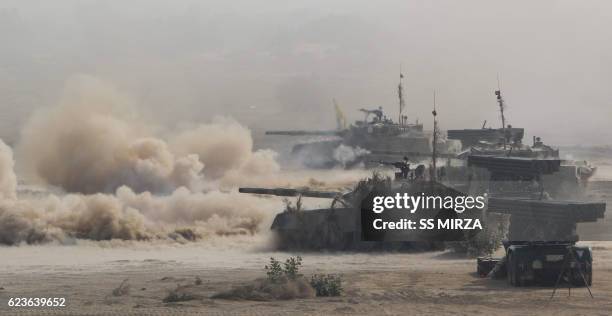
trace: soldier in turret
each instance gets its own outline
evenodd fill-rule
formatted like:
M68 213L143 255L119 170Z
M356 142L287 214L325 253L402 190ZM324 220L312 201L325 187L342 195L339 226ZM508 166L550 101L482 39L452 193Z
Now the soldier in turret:
M544 144L543 143L540 137L535 137L535 139L533 147L536 148L543 147Z
M396 173L396 177L398 177L402 179L409 179L414 177L412 175L411 177L410 163L408 157L404 156L402 161L393 162L389 162L379 161L378 163L382 164L383 165L390 165L400 170L400 172Z
M375 117L373 118L372 122L374 123L383 122L385 118L384 115L384 113L381 106L379 106L378 109L368 110L364 109L360 110L362 111L369 114L374 114Z
M399 167L399 170L400 168L402 174L402 178L407 179L410 173L410 164L407 156L404 156L403 159L402 163Z

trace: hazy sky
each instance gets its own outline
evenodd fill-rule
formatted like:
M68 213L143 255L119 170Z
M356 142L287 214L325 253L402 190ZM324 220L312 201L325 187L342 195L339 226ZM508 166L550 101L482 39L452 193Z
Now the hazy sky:
M527 128L527 135L538 134L555 144L581 143L612 144L611 138L612 96L608 89L612 84L612 3L606 0L570 1L419 0L383 1L279 1L186 1L19 0L15 1L0 0L0 137L15 138L20 125L33 109L56 104L66 79L77 74L93 75L116 86L166 123L209 121L212 116L220 114L230 115L252 127L301 128L334 128L334 114L331 100L335 97L351 119L361 118L356 109L381 105L395 119L397 108L397 83L400 64L403 70L408 115L425 121L429 126L432 91L436 89L442 128L478 128L485 119L498 127L499 121L493 90L497 87L496 75L500 73L502 88L508 105L507 114L510 124Z

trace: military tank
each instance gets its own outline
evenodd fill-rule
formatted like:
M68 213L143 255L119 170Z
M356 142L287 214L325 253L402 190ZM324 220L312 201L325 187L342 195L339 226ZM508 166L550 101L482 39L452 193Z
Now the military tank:
M479 144L482 142L492 143L496 143L500 142L504 144L509 143L520 143L524 136L524 128L515 128L510 125L506 125L504 110L505 110L505 104L500 88L495 93L500 112L501 122L501 128L486 128L486 119L484 122L481 129L470 129L448 130L447 135L448 139L453 139L461 141L462 149L466 149Z
M541 176L549 185L548 192L558 198L578 198L584 193L587 182L595 173L597 168L586 161L577 161L561 159L559 150L545 144L540 137L533 136L533 141L532 145L523 144L524 128L514 128L510 125L505 125L506 121L504 113L505 103L500 90L496 90L495 93L500 110L502 127L497 129L483 128L479 130L449 130L447 138L461 140L463 151L456 156L459 162L455 164L456 168L448 167L450 178L456 177L455 180L464 181L466 172L461 168L466 166L468 158L472 156L507 157L513 157L529 159L543 159L560 160L560 164L557 172Z
M473 147L480 146L484 143L486 144L521 143L523 139L525 131L524 128L517 128L509 125L504 128L495 128L485 127L486 121L485 121L481 129L451 129L447 131L447 135L448 139L460 141L462 150L469 149Z
M363 120L358 120L348 126L345 117L336 103L337 129L324 131L287 130L281 131L266 131L266 135L295 136L309 136L314 138L294 145L291 151L293 157L300 161L306 166L312 168L329 168L337 166L350 167L362 162L382 160L400 160L403 156L407 156L414 160L419 160L425 157L430 157L433 150L432 133L424 131L422 123L417 120L413 123L409 122L408 116L403 114L404 108L403 88L400 75L400 82L398 86L399 106L398 120L394 121L385 114L382 107L367 109L363 108L358 110L364 114ZM459 140L446 140L439 137L436 146L439 154L458 153L461 146Z
M373 213L369 211L361 211L364 206L363 202L373 195L387 195L391 196L397 193L406 193L417 196L423 194L427 195L458 196L460 192L441 183L424 179L413 180L403 179L393 179L376 174L372 177L361 181L350 192L322 191L314 191L306 189L300 189L278 188L274 189L258 188L240 188L238 192L265 195L304 198L324 198L331 199L330 207L310 210L302 210L289 207L283 212L276 215L270 228L275 234L277 247L281 250L303 249L312 250L356 250L360 251L383 250L427 250L444 249L441 240L452 238L448 236L435 236L431 234L420 234L408 232L367 232L379 235L374 236L376 240L364 240L365 233L361 222L371 220L368 216ZM432 209L439 214L452 214L448 212L442 213L443 209Z

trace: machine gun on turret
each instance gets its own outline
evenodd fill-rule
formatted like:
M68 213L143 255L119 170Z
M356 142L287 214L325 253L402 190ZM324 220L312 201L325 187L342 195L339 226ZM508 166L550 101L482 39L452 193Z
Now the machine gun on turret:
M372 122L382 122L383 120L384 114L381 106L377 109L373 109L373 110L361 108L361 109L358 110L366 114L365 115L364 122L368 122L368 119L370 115L374 115L375 117L374 121Z
M390 166L392 166L399 169L403 168L407 165L403 162L388 162L379 160L377 161L371 161L369 162L377 163L381 165Z
M414 179L414 175L415 174L411 173L410 164L407 159L407 157L403 157L406 159L404 161L388 162L380 160L378 161L371 161L369 162L377 163L381 165L390 166L392 166L400 170L399 172L395 172L395 178L396 180L407 179Z

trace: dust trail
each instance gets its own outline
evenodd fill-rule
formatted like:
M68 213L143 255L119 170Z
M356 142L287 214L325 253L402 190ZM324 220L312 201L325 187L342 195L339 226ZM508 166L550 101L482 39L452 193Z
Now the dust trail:
M183 188L179 189L167 196L156 196L149 193L136 193L127 187L120 187L116 194L95 194L91 195L71 194L63 196L52 195L40 199L18 200L4 200L0 202L0 244L8 244L57 242L64 244L74 243L77 239L98 240L166 240L180 242L203 240L217 236L252 235L260 233L270 222L274 214L273 210L282 209L282 203L277 200L265 200L239 194L235 192L227 193L216 191L205 193L193 193Z
M333 153L333 158L338 162L339 162L342 167L348 166L356 161L361 157L371 153L367 150L359 147L355 147L347 146L342 144L336 148Z
M53 242L63 244L73 244L83 240L104 241L152 241L187 242L217 239L221 236L253 236L252 241L259 242L265 236L274 215L284 207L281 198L265 198L237 193L237 185L304 187L335 189L349 186L364 175L365 171L346 172L338 170L332 172L282 171L276 160L276 153L269 150L253 150L251 131L231 118L216 118L210 123L163 134L163 130L138 114L130 100L111 86L90 77L78 77L69 82L59 105L36 113L25 127L18 148L18 155L25 171L43 184L59 188L67 193L51 193L17 198L12 150L0 141L0 244L16 245Z
M171 146L176 153L180 155L197 154L202 162L206 167L206 176L215 179L220 178L228 172L234 170L244 171L249 175L265 172L276 172L280 168L275 160L276 156L273 152L262 150L253 153L253 142L250 131L231 118L217 117L209 124L204 124L192 129L183 131L170 140Z
M127 186L120 186L114 194L99 193L86 195L77 193L72 194L37 196L25 199L16 199L16 178L12 165L13 158L11 149L0 141L1 192L4 194L0 200L0 244L14 245L24 243L32 244L36 243L55 242L66 244L75 243L77 239L98 240L168 240L180 242L203 240L217 236L252 235L259 233L270 224L275 210L282 210L282 202L274 199L261 199L252 196L239 194L235 191L223 192L216 190L205 192L193 192L183 186L166 195L158 196L149 192L137 193Z

